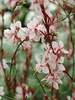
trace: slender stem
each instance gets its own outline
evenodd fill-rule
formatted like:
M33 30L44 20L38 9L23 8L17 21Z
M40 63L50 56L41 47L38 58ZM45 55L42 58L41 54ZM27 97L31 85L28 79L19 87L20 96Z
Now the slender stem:
M73 79L74 77L74 69L75 71L74 64L74 44L72 36L72 25L70 16L68 17L69 23L69 32L70 40L72 44L73 50L73 55L72 59L73 63L72 76ZM72 87L73 89L73 85L72 83Z
M61 22L67 19L68 17L69 16L73 16L73 14L69 14L71 15L66 15L67 16L54 22L54 24L57 23Z
M46 94L46 92L41 82L40 83L40 79L38 77L37 73L35 73L36 78L38 81L42 89L44 94ZM34 68L32 66L33 71L35 72Z
M73 67L72 78L74 75L74 44L72 36L72 26L70 16L68 17L69 21L69 29L70 35L69 33L70 37L70 40L72 44L73 50Z
M74 83L74 80L70 74L66 71L64 71L64 75L65 73Z
M2 24L1 29L1 33L0 40L1 38L0 45L0 62L5 76L5 70L3 64L3 54L4 52L3 47L3 43L4 31L4 18L3 14L4 16L4 12L3 9L1 14L2 16Z
M23 43L23 42L27 40L25 39L19 43L15 51L11 60L10 71L10 75L12 70L13 64L14 57L16 57L16 55L18 51L18 50Z
M24 39L24 40L20 42L15 51L11 60L10 73L11 74L13 64L14 56L16 56L17 53L19 48L22 44L25 40L26 42L26 39ZM46 92L44 88L39 79L36 73L35 74L36 78L38 81L44 93L45 95L46 93ZM34 68L32 66L33 71L35 72Z

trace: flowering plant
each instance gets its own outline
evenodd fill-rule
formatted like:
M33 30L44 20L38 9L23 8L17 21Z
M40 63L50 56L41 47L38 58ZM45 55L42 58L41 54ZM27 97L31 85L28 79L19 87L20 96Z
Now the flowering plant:
M70 100L70 99L74 100L75 98L74 94L75 90L74 81L75 83L74 72L75 63L74 56L74 49L75 51L74 44L75 46L73 35L74 28L74 24L73 21L75 20L74 16L75 10L73 3L75 2L74 0L70 1L72 2L71 4L69 0L58 0L34 0L30 1L18 0L8 0L7 4L6 5L10 4L9 8L8 6L2 8L0 12L1 16L1 23L0 46L0 68L2 81L1 84L1 89L0 99L4 100L3 98L11 100L44 100L63 100L62 98L64 95L64 100ZM11 13L10 15L10 19L9 24L7 23L6 16L7 12ZM37 91L41 92L41 97L37 95L40 95ZM41 89L39 88L37 89L38 85L39 87L40 85ZM66 86L67 90L64 90ZM64 35L65 37L62 36Z

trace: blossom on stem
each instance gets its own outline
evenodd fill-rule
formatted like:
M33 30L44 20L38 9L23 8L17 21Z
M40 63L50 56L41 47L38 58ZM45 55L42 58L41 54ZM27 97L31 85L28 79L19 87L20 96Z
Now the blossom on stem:
M44 79L43 77L42 81L45 81L45 79L47 83L52 87L56 89L59 89L59 84L62 84L61 77L64 70L61 70L57 69L52 72L50 73L52 74L48 74ZM63 69L62 67L61 69ZM61 67L61 66L60 65L60 67Z
M43 56L42 61L37 64L36 63L36 67L35 70L40 73L44 73L46 75L45 78L42 79L42 81L45 81L46 79L46 83L47 81L49 85L52 86L54 87L52 88L59 89L59 84L62 84L62 81L61 80L64 73L62 72L65 71L65 67L64 67L63 63L64 59L63 61L64 57L63 57L61 52L66 51L66 52L63 53L68 53L68 51L65 50L63 44L61 41L61 43L59 42L59 44L58 43L58 42L53 42L52 47L48 44L45 46L45 51ZM59 50L60 52L56 52ZM62 44L62 45L59 45L60 44ZM59 55L60 53L60 57Z
M4 30L4 34L5 38L9 40L14 43L21 42L19 41L23 40L24 36L25 37L27 36L25 34L21 35L19 33L21 30L23 34L24 31L24 33L29 29L25 28L22 28L21 26L21 22L19 21L15 21L17 22L11 23L10 28L11 29L8 29Z
M64 45L62 41L56 41L58 42L54 41L52 43L52 47L55 53L57 54L64 53L64 54L68 54L68 51L64 49Z
M0 100L1 100L3 95L5 94L4 91L4 87L0 86Z
M7 39L12 41L13 42L17 42L19 39L17 35L17 34L19 31L21 27L21 23L22 22L18 21L14 23L11 23L10 28L11 29L8 29L4 30L4 35L6 39L7 37Z

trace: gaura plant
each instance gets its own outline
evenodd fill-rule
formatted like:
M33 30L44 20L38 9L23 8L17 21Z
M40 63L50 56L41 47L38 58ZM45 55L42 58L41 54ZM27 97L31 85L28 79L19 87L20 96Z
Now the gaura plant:
M70 4L70 0L34 0L30 1L30 2L22 0L8 0L8 4L10 4L10 7L6 9L6 8L1 9L2 22L0 40L0 48L1 46L0 53L0 67L1 71L3 74L2 79L4 83L4 84L1 85L0 90L0 99L3 100L74 100L75 98L74 94L75 94L75 81L74 72L75 68L74 52L75 48L74 47L75 43L74 42L73 33L75 32L74 28L75 24L72 22L75 21L75 5L72 4L75 3L75 1L73 0L72 0ZM16 17L19 16L19 15L21 11L16 10L18 9L17 7L25 6L28 5L27 7L29 7L27 9L33 13L35 13L32 18L28 21L27 22L23 22ZM4 17L6 12L9 11L9 8L12 13L11 18L10 28L5 27L4 21L5 23L5 21ZM4 45L5 43L3 42L6 42L12 46L12 55L9 51L10 57L8 57L8 51L5 51ZM67 45L65 46L65 41L61 40L60 36L61 32L65 33L66 41L69 41L67 42L66 43ZM42 92L41 93L37 93L37 87L38 89L37 82L38 84L39 82L39 87L41 87L42 88L38 90ZM53 5L54 9L52 12L50 6ZM36 84L36 89L33 85L33 83ZM34 77L34 75L37 81L38 82L35 81ZM67 90L64 89L66 88Z

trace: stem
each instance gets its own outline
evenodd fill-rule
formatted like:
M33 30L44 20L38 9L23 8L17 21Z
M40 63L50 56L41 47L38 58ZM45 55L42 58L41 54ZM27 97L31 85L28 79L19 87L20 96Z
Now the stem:
M73 76L69 76L71 75L66 71L63 72L73 81L75 80L71 77Z
M13 63L14 57L16 57L16 55L18 51L18 50L23 43L23 42L27 40L25 39L19 43L15 51L11 60L10 70L10 74L11 74Z
M4 73L5 76L5 70L3 64L3 57L4 53L3 55L4 52L3 47L3 43L4 31L4 19L3 14L4 16L4 12L3 9L1 13L2 17L2 21L1 32L0 41L1 39L0 44L0 61L2 68L3 71Z
M73 62L73 66L72 75L72 79L74 76L74 44L72 36L72 25L70 16L68 17L69 23L69 32L70 40L72 44L73 50L73 57L72 58ZM73 89L73 85L72 83L72 87Z
M3 18L4 13L3 15L4 11L1 12L2 18L2 24L1 29L1 33L0 40L1 38L0 45L0 61L1 65L4 75L4 80L6 83L6 77L7 79L5 68L4 70L3 57L4 53L3 44L4 30L4 16Z
M26 41L26 39L24 39L24 40L20 42L15 51L11 60L10 73L11 74L13 63L14 58L16 55L20 46L21 46L24 41ZM46 92L39 79L36 73L35 74L36 78L38 81L44 93L45 95L46 93ZM32 68L35 73L33 66Z
M69 33L70 37L70 40L72 44L73 50L73 69L72 78L74 75L74 44L72 36L72 26L70 16L68 17L69 21L69 29L70 35Z
M38 77L37 73L35 73L36 78L40 85L42 89L44 94L46 94L46 92L41 82L40 83L40 79ZM35 72L34 68L32 66L33 71Z
M54 22L54 24L57 23L61 22L67 19L68 17L69 16L73 16L73 14L69 14L71 15L66 15L67 16Z

